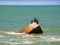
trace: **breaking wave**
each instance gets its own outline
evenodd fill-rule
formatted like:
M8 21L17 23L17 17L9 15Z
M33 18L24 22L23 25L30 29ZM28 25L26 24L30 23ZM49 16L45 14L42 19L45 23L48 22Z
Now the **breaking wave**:
M9 44L17 44L15 45L19 44L23 44L21 45L26 44L32 44L36 41L45 42L43 41L52 42L60 41L60 36L56 36L46 35L48 36L42 35L31 35L23 33L10 32L4 32L0 31L0 43Z

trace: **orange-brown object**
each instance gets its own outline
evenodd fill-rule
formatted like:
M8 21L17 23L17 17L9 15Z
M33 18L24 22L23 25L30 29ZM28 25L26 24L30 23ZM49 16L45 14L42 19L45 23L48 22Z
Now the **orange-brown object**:
M32 30L38 26L38 23L37 25L34 21L32 24L30 24L27 26L23 28L19 31L17 32L20 33L28 33L32 31Z
M23 28L19 31L17 32L20 33L25 33L23 32L28 33L33 30L32 29L30 26L27 26Z
M32 34L36 33L34 34L39 34L43 33L43 32L39 24L37 19L35 17L34 20L31 21L31 24L28 25L23 28L16 33L23 33Z

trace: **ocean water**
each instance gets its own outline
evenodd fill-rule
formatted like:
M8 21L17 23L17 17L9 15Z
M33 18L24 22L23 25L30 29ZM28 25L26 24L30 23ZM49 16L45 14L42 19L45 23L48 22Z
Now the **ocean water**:
M50 6L52 5L48 6L50 5L44 6L40 5L42 6L28 6L24 5L26 6L19 5L21 6L13 5L15 6L7 5L8 6L4 5L2 6L1 4L0 7L0 45L60 45L60 5L54 5ZM43 34L35 35L37 34L28 35L30 34L19 33L15 33L18 31L22 28L31 23L30 22L30 21L34 18L38 18L39 22L40 25L43 30Z

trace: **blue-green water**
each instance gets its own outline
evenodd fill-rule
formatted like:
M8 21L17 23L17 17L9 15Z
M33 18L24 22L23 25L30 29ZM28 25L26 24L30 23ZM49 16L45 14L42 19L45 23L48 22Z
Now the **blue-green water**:
M57 6L52 6L54 5L50 6L4 6L0 5L0 45L60 45L60 6L59 5ZM40 23L39 23L41 27L43 30L43 34L41 35L32 35L24 34L22 33L23 34L14 33L18 31L25 26L31 23L29 22L34 18L38 18Z

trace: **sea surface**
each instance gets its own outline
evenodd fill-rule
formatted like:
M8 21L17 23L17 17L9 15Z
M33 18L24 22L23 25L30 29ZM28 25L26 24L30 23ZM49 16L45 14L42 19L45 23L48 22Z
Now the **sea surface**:
M33 6L29 5L31 6L27 5L12 5L14 6L10 5L0 5L0 45L60 45L60 5L42 5L44 6L40 5L31 5ZM37 18L39 21L39 23L43 31L43 34L35 35L37 34L31 34L19 33L15 33L17 32L22 28L31 23L31 20L35 18Z

